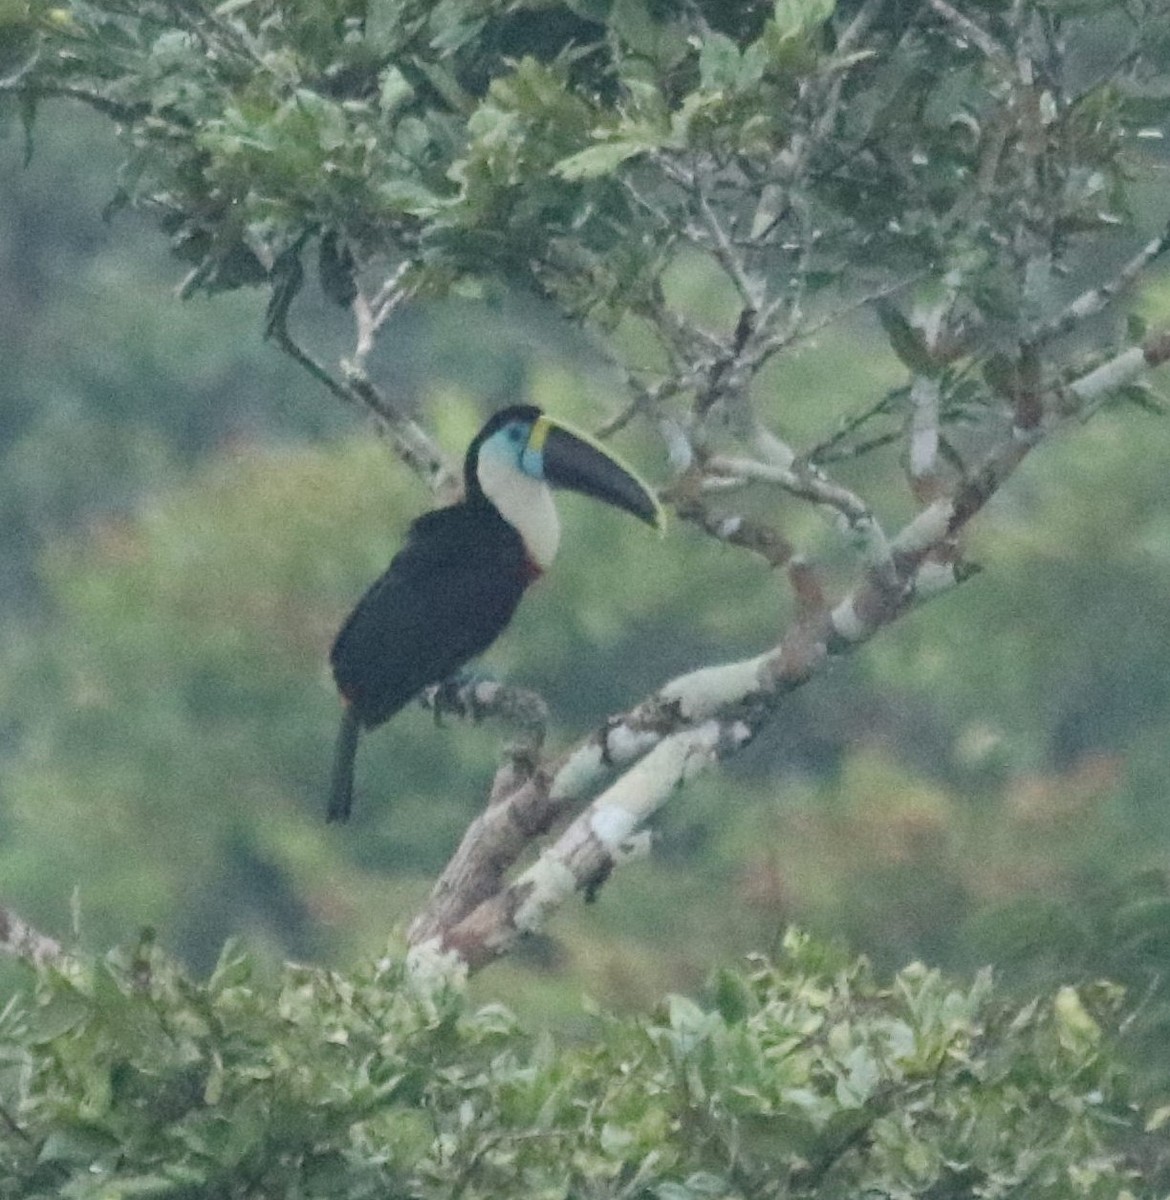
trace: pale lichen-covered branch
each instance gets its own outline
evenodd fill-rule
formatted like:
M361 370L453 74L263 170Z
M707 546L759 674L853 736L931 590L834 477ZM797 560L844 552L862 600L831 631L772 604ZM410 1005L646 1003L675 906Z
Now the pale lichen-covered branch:
M507 951L517 938L543 928L554 911L578 892L591 897L629 856L646 821L690 778L743 748L775 713L785 694L814 677L829 658L850 651L911 609L954 588L972 573L957 551L956 539L1045 435L1066 427L1068 416L1022 438L1009 431L952 491L928 504L888 541L882 556L862 559L856 584L834 605L827 605L814 571L786 546L774 565L786 564L797 602L797 614L778 645L751 658L702 667L672 679L635 707L608 721L571 751L503 787L499 777L488 808L475 821L409 932L413 961L420 964L455 963L460 970L480 967ZM1170 336L1160 336L1097 367L1066 389L1084 408L1099 404L1107 391L1170 357ZM514 880L507 876L525 850L568 818L569 823ZM799 488L808 502L825 504L827 483ZM790 476L776 467L758 473L770 482L792 483ZM716 528L713 535L733 540Z

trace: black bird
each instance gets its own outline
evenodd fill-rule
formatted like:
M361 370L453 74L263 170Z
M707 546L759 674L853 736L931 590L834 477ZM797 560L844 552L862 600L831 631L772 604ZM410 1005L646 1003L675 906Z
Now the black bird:
M496 413L472 440L464 464L465 497L457 503L425 514L411 524L406 543L348 616L333 645L330 658L343 706L326 819L346 821L352 806L354 760L361 731L384 724L425 687L448 680L463 665L491 645L508 624L527 587L551 565L559 544L559 521L549 486L571 489L614 505L661 529L663 512L651 490L604 448L529 406L513 406Z

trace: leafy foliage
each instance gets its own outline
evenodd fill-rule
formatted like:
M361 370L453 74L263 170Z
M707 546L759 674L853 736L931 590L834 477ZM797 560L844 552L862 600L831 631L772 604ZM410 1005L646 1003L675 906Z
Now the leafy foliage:
M512 277L555 297L565 310L607 321L646 311L678 251L695 242L693 195L703 176L717 182L711 203L772 270L792 272L811 296L842 283L961 271L972 312L995 322L1043 309L1052 280L1019 276L1030 247L1002 245L1024 211L1035 238L1059 259L1086 232L1113 229L1127 213L1126 179L1136 153L1135 133L1166 117L1166 101L1149 79L1162 51L1165 5L1038 7L1024 36L1007 13L988 10L984 45L944 21L817 0L742 5L650 3L569 4L402 0L266 0L215 7L103 0L60 8L41 0L26 7L20 35L39 43L19 90L27 105L60 93L83 98L122 122L127 140L123 198L150 205L191 269L186 291L282 281L314 237L327 293L345 299L348 276L379 260L409 259L422 287L445 289L453 280ZM1055 110L1021 114L1009 88L1009 47L1017 36L1080 47L1046 83L1063 97ZM1099 68L1110 53L1120 68Z
M1012 1009L995 998L987 975L966 990L915 964L882 986L867 967L791 933L779 964L757 961L749 974L725 970L714 979L707 1004L672 996L651 1016L627 1020L598 1016L591 1044L564 1044L525 1035L499 1005L473 1010L454 988L428 993L389 958L345 977L298 966L266 979L231 945L205 985L192 982L146 942L98 962L42 973L30 998L12 1003L0 1019L1 1193L5 1200L284 1195L319 1197L627 1196L658 1200L868 1195L1086 1197L1151 1194L1170 1167L1161 1139L1144 1135L1107 1045L1122 1009L1110 989L1063 989Z

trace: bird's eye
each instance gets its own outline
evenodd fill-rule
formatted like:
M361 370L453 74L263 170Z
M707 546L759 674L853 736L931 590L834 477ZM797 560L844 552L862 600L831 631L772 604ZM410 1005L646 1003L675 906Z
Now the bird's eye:
M523 431L519 426L513 425L508 428L507 435L510 441L518 444L523 438Z

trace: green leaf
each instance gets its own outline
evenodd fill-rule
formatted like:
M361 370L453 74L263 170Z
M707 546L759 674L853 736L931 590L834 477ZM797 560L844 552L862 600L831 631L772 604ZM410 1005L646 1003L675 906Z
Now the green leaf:
M207 985L208 991L214 994L222 992L230 988L241 986L251 981L253 968L252 961L244 949L239 939L231 938L223 946Z
M780 37L784 40L802 38L818 29L833 15L836 7L836 0L776 0L773 17L776 29Z
M1153 1132L1158 1130L1170 1123L1170 1105L1163 1105L1153 1111L1147 1120L1144 1128L1146 1132Z
M756 1008L753 992L746 980L737 972L721 968L716 974L713 987L715 1004L724 1021L731 1025L741 1021Z
M396 66L390 66L382 73L379 97L379 106L382 113L387 116L392 116L415 97L414 89L406 78Z
M374 192L380 203L393 212L422 217L438 213L446 203L442 198L417 181L403 177L379 184L375 187Z
M718 1198L727 1196L729 1189L728 1180L722 1176L706 1171L700 1171L688 1175L685 1181L685 1185L692 1196L698 1198L703 1197Z
M602 1126L599 1139L600 1146L605 1153L612 1157L618 1157L630 1147L635 1141L635 1135L628 1129L620 1127L610 1122L606 1122Z
M673 994L667 1000L669 1018L672 1034L671 1040L681 1055L686 1056L709 1039L724 1025L718 1013L705 1011L689 997Z
M774 226L789 208L789 199L787 190L776 183L768 183L761 191L753 217L750 235L752 239L759 239Z
M48 1001L35 1009L29 1020L29 1041L33 1046L54 1041L77 1027L90 1017L92 1010L89 1000L78 992L70 984L60 981Z
M920 332L913 327L893 302L886 299L879 299L874 306L880 322L887 335L891 347L902 363L914 373L933 377L938 374L941 368L930 355Z
M138 1175L119 1177L116 1182L111 1184L107 1192L111 1200L131 1200L135 1197L147 1197L175 1195L186 1189L185 1185L172 1177L159 1174L142 1174Z
M412 64L427 80L454 111L464 114L471 113L475 108L475 101L460 85L457 78L446 65L422 58L412 59Z
M683 1184L671 1181L664 1181L656 1185L653 1193L657 1200L695 1200L694 1194Z
M654 147L641 140L620 139L605 142L578 152L559 161L553 168L554 173L569 181L575 181L610 176L624 161L646 152Z
M1148 333L1148 323L1139 313L1129 312L1126 316L1126 334L1129 341L1136 344L1144 340Z
M613 0L609 14L609 24L616 35L632 50L649 58L654 58L658 49L660 28L651 15L647 0Z
M323 234L319 243L318 266L318 276L324 295L334 303L345 309L351 304L357 292L357 287L354 275L356 264L353 253L348 244L341 239L335 230L331 230Z
M1101 1036L1100 1026L1087 1011L1076 989L1070 986L1059 988L1053 1003L1053 1011L1056 1021L1059 1040L1066 1049L1083 1054L1095 1047L1099 1043Z
M38 1161L47 1162L75 1163L88 1166L98 1159L116 1150L119 1144L117 1139L105 1130L87 1124L65 1124L49 1133L39 1151Z
M864 1045L856 1045L848 1053L842 1063L844 1074L837 1079L836 1094L838 1103L847 1108L861 1107L873 1094L880 1079L880 1072L877 1063Z
M365 38L375 52L385 54L397 46L402 36L406 10L408 6L406 0L368 0L365 12L364 32Z
M737 87L743 60L739 48L732 39L721 33L713 33L705 37L700 48L699 59L700 82L704 88L715 90L732 90Z

